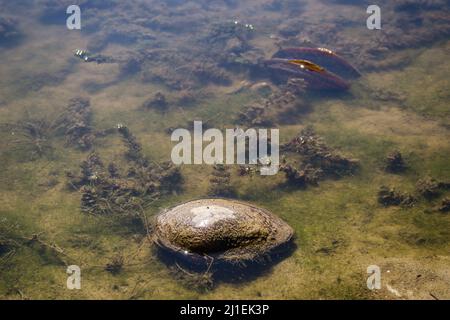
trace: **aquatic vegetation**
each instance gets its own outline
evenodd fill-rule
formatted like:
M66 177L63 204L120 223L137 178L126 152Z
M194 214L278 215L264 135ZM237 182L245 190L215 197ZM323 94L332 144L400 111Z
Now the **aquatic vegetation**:
M69 179L69 184L71 187L81 191L81 210L87 213L105 215L121 215L125 216L138 217L143 208L145 207L159 196L156 186L151 187L148 181L146 186L143 181L136 179L122 178L118 177L114 178L107 174L103 164L96 154L91 154L86 161L81 164L81 175L75 175L69 172L67 175Z
M70 100L66 110L55 123L55 127L57 131L61 131L66 137L66 144L69 146L74 146L82 150L88 150L91 148L96 135L90 124L92 115L92 113L89 99L77 97Z
M449 197L445 197L441 202L437 210L443 213L447 213L450 212L450 199Z
M302 188L308 185L317 185L319 180L323 176L323 171L319 168L314 167L310 164L306 164L300 163L300 166L297 168L292 165L288 163L285 163L280 166L280 171L285 173L288 184L294 186Z
M148 161L142 154L142 148L141 144L137 140L137 139L131 132L127 127L121 124L118 124L118 131L121 135L125 144L128 149L126 153L126 157L130 160L136 163L141 166L148 166Z
M85 151L91 149L93 143L96 137L107 135L111 131L96 131L90 125L92 113L89 99L77 97L70 100L67 109L53 121L46 119L34 119L27 116L30 119L20 121L16 123L2 125L2 130L7 132L13 139L12 143L13 147L28 150L31 159L35 159L49 154L53 150L52 143L57 136L64 135L66 139L66 145L74 147Z
M42 233L33 233L30 235L25 235L25 231L19 223L10 221L4 217L0 221L0 271L3 273L14 265L15 256L26 250L38 256L48 264L67 266L71 260L71 258L66 252L66 251L55 243L46 240Z
M420 179L416 184L416 189L418 193L422 196L427 199L431 199L436 197L440 195L443 190L450 189L450 183L448 182L440 182L430 177L425 177L427 178Z
M75 174L67 171L68 184L72 189L81 191L81 207L82 211L93 214L110 215L117 215L136 217L153 202L164 194L181 189L182 177L179 169L171 163L151 163L141 152L142 148L135 137L126 126L119 125L118 129L123 141L128 148L125 158L133 163L128 167L126 177L119 172L126 172L120 169L117 164L111 163L106 167L96 153L92 153L80 165L80 174Z
M247 105L245 111L240 112L238 116L239 123L254 127L271 126L280 123L291 123L296 121L297 115L309 111L309 108L307 104L302 98L302 96L305 92L306 85L304 79L292 78L287 80L286 84L280 86L270 94L267 98L261 99L257 102L253 102L249 105Z
M306 128L290 141L279 148L283 154L283 155L296 154L301 156L302 162L316 168L320 169L325 177L330 176L339 177L347 175L351 175L355 173L359 166L359 161L355 159L345 157L335 151L326 145L322 138L316 135L312 128Z
M393 173L400 173L406 170L407 167L403 158L400 152L398 151L394 151L387 156L386 161L386 165L385 167L386 171Z
M386 206L399 206L410 207L417 204L421 198L425 199L427 205L430 205L432 200L439 197L444 190L450 189L450 183L440 182L430 177L426 177L417 181L416 186L415 194L411 194L404 192L399 192L394 188L385 186L381 186L378 195L378 202ZM438 211L445 212L448 208L448 198L443 198L440 204L434 207L428 208L424 211L426 212Z
M226 71L218 67L213 63L195 63L189 66L190 72L196 77L200 83L212 83L224 85L230 84L231 82L230 78Z
M119 274L122 270L124 266L124 259L123 255L119 254L115 256L114 256L109 263L105 266L105 270L109 272L114 275L115 275Z
M235 20L236 21L229 21L217 23L211 26L207 34L203 39L206 43L216 45L218 44L222 46L222 50L226 46L229 41L233 39L237 39L242 45L247 43L251 38L254 34L254 29L253 25L249 24L245 24L239 21Z
M11 224L5 217L0 220L0 270L15 253L15 250L20 246L17 235L19 231L19 228L17 224Z
M17 123L8 124L4 124L1 126L1 130L9 134L11 138L11 143L12 147L16 152L23 151L27 154L30 160L34 160L41 157L49 155L53 149L52 145L50 140L53 132L53 124L46 119L31 119L18 121Z
M395 206L399 205L407 207L413 206L416 202L415 198L409 194L402 192L397 191L395 188L391 188L386 186L381 186L378 193L378 202L383 205L387 207L388 206Z
M202 53L194 52L189 52L167 49L156 49L143 52L137 59L139 62L143 80L152 82L163 83L170 89L182 90L197 89L202 87L207 84L211 84L226 85L230 83L230 75L226 70L218 66L218 60L216 55L214 58L205 57Z

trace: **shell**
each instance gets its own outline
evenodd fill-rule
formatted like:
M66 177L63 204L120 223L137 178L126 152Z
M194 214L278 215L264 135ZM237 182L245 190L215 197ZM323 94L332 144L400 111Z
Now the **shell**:
M332 73L344 78L356 78L361 76L360 72L353 66L343 58L338 55L334 52L328 49L324 48L312 48L300 47L298 48L286 48L282 49L275 53L272 58L295 59L303 59L311 61L323 67Z
M275 71L276 76L285 76L288 78L300 78L305 80L309 89L314 90L328 90L345 91L349 89L350 85L346 80L326 70L319 72L306 69L290 63L289 59L272 58L268 60L264 60L262 64Z
M235 263L259 260L282 249L284 244L290 243L294 233L293 229L278 217L267 211L249 204L225 199L201 199L187 202L161 212L156 218L155 227L155 242L160 248L173 254L190 263L202 263L212 258L217 262L226 262Z

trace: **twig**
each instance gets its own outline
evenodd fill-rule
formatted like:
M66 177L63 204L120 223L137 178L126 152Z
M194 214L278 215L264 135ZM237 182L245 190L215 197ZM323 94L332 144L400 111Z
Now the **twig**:
M432 297L436 300L440 300L438 297L431 292L429 293L431 297Z

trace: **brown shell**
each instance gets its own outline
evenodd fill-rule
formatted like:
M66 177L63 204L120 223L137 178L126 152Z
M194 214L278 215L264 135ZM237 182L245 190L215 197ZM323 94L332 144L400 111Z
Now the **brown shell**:
M237 201L222 199L201 199L184 203L164 211L156 217L155 230L155 241L160 247L181 257L185 260L193 262L200 262L211 257L216 261L234 262L256 260L273 252L291 240L293 235L293 229L278 217L263 209Z

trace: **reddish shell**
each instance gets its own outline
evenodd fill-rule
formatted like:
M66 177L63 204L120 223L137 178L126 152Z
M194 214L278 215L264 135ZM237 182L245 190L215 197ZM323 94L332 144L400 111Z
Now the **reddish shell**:
M286 48L280 50L274 54L273 58L292 59L301 59L308 60L327 69L330 72L345 78L355 78L361 75L359 71L344 59L331 50L323 48L317 48L300 47L296 48Z
M297 65L290 63L288 59L281 59L276 58L263 61L264 65L272 69L276 70L279 76L280 72L289 77L301 78L305 80L308 85L309 89L316 90L332 90L343 91L348 90L350 86L348 82L340 77L326 70L321 71L317 71L311 70L307 68L302 68Z

